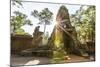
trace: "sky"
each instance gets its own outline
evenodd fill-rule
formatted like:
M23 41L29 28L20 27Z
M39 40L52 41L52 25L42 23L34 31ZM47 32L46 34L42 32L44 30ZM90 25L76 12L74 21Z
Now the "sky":
M36 26L40 26L40 31L43 31L44 30L44 26L42 25L38 25L39 20L31 15L31 12L35 10L38 10L39 12L45 8L48 8L53 14L53 22L52 20L51 25L47 25L46 28L46 32L49 32L49 36L51 34L55 24L56 24L56 20L55 19L58 11L61 5L65 5L68 10L69 14L70 15L75 13L77 9L78 10L79 9L81 5L69 5L65 4L67 5L63 4L53 4L45 3L41 3L27 2L22 2L23 6L24 7L17 8L19 7L13 6L11 4L11 16L15 14L12 13L15 11L19 11L27 15L28 17L32 22L33 26L25 25L22 27L25 31L26 32L32 35Z

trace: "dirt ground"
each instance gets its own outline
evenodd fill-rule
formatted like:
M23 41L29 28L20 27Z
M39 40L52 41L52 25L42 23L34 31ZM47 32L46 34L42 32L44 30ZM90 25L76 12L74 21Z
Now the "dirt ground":
M15 55L14 55L12 56L11 57L11 67L24 67L23 65L27 65L25 67L28 66L33 65L31 66L36 65L47 64L51 64L51 60L50 62L51 59L50 58L42 57L33 57L35 56L31 57L23 57ZM90 62L91 60L91 59L78 56L72 55L70 55L70 58L72 59L66 60L66 63L70 63L81 62Z

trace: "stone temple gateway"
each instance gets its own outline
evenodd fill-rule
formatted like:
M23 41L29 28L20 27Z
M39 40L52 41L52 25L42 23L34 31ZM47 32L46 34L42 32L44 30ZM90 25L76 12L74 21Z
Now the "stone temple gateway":
M56 23L55 21L56 24L50 38L49 37L48 45L50 48L51 49L54 51L53 54L55 54L55 52L61 52L63 55L70 54L82 55L81 56L86 52L84 51L80 48L80 43L77 38L77 34L75 30L75 27L72 26L70 20L68 10L65 6L62 5L58 11L58 13L56 17Z

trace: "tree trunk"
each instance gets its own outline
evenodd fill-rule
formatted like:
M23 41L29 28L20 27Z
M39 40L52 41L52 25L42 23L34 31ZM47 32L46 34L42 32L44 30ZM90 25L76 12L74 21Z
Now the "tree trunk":
M44 32L43 37L42 44L45 45L44 40L45 42L45 34L46 26L46 22L44 22Z
M46 26L46 22L44 22L44 36L45 34Z

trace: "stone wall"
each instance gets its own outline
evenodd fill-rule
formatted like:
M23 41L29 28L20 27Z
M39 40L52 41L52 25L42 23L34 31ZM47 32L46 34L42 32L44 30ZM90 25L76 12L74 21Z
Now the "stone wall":
M15 36L11 36L11 53L16 53L14 54L18 53L23 50L31 48L34 48L34 44L33 46L32 43L33 38L29 35L13 35Z

